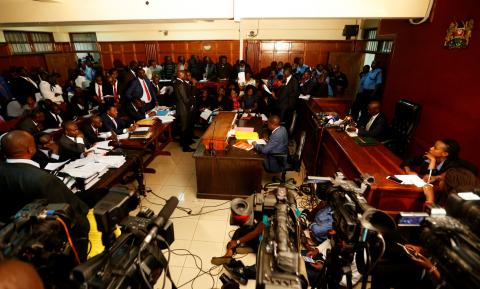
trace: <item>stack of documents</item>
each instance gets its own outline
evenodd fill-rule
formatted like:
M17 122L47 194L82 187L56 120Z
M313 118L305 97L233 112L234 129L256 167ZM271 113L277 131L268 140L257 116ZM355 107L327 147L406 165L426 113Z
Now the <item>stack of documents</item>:
M80 159L72 162L64 166L61 172L65 173L75 178L85 179L85 183L87 183L87 180L99 175L103 175L108 169L108 165L106 164L93 162L90 158L83 158L85 159Z
M418 175L413 174L411 175L396 175L394 176L402 181L402 184L409 185L414 185L421 188L422 187L426 185L427 183L421 179Z
M299 98L301 99L308 100L310 99L308 98L312 97L310 95L306 95L300 94Z
M112 155L108 156L95 156L95 162L98 163L102 164L107 165L108 168L118 168L122 166L126 161L125 157L121 155Z
M130 132L129 137L129 138L133 139L138 138L148 138L151 136L150 127L146 126L148 127L137 127L134 132Z

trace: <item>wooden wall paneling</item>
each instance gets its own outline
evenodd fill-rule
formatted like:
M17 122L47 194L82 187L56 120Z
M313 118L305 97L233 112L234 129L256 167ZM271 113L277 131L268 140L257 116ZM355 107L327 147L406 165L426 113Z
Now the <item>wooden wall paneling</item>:
M45 54L45 58L46 68L49 72L56 72L60 74L58 81L62 87L64 84L70 77L69 72L76 68L76 63L77 59L75 53L57 53L55 54Z
M359 73L363 67L364 59L364 53L358 52L330 52L328 62L333 65L337 64L342 72L347 76L348 82L348 86L345 92L344 96L352 98L356 95L359 79Z
M149 43L145 43L146 65L147 64L148 66L148 62L151 60L154 60L158 62L156 58L157 58L156 48L157 46L155 42L147 42Z

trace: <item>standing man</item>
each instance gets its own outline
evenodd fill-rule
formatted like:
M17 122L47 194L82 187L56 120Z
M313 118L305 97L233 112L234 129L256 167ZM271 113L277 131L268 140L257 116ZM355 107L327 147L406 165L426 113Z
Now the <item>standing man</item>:
M266 171L271 173L275 173L282 172L282 168L286 166L287 158L281 158L283 163L279 163L280 158L276 158L275 154L288 154L288 133L285 127L280 125L280 119L277 115L273 115L269 117L267 124L268 129L272 131L269 139L266 145L260 145L253 141L254 148L259 152L266 155L266 158L264 162L264 166Z
M184 152L192 152L195 150L190 147L190 145L193 141L193 118L194 98L190 91L192 91L190 85L186 81L186 75L185 71L180 70L177 74L177 78L173 84L175 94L177 99L176 112L177 117L179 120L179 125L181 133L180 138L180 143Z
M381 95L381 91L380 90L383 83L382 72L381 68L378 67L376 61L371 62L371 70L367 74L366 78L364 79L363 84L362 90L364 95L364 97L367 101L367 103L372 100L379 100Z
M145 70L140 66L135 69L136 74L136 78L131 81L128 88L126 92L126 98L130 101L136 98L140 98L145 104L145 108L147 111L153 109L156 105L157 99L156 101L156 96L155 89L153 85L150 80L146 77Z
M299 87L297 79L292 75L292 68L288 66L283 68L284 77L282 85L277 92L272 94L277 103L277 110L280 115L281 121L285 123L287 127L289 127L291 120L292 113L295 108L297 99L299 95Z

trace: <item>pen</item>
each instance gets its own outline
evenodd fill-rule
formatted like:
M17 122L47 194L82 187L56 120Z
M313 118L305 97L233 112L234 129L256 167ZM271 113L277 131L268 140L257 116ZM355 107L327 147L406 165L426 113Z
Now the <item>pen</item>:
M430 169L429 172L428 181L427 179L427 184L430 184L430 182L432 174L432 169Z
M78 165L80 166L76 166L73 168L79 168L85 166L83 165Z

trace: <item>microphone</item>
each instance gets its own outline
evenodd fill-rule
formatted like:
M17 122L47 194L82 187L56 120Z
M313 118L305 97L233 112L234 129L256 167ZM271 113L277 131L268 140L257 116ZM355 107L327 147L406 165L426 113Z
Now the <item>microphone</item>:
M173 212L176 208L179 202L179 200L175 197L171 197L167 201L165 205L159 213L147 227L150 231L143 241L141 247L143 249L150 243L152 239L155 239L158 233L158 230L163 228L166 223L169 219Z

